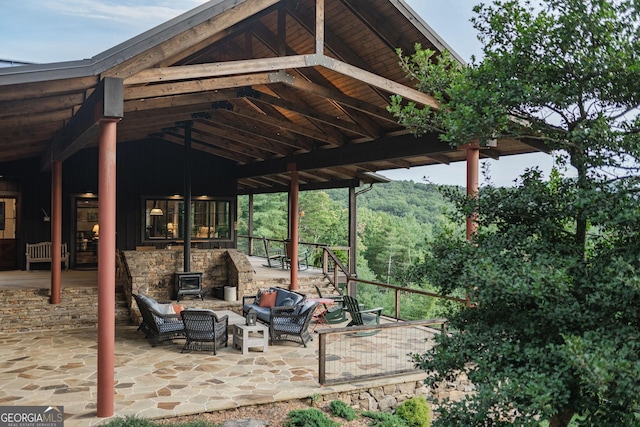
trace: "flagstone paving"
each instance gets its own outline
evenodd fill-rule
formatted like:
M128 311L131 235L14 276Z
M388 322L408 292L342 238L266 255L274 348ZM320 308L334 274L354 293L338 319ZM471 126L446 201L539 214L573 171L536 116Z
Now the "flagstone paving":
M286 343L269 346L267 353L251 350L245 355L230 346L218 350L218 355L202 351L180 353L185 340L168 341L152 347L135 326L119 326L116 330L115 357L115 417L133 415L146 418L159 418L221 410L250 405L304 398L319 394L353 390L355 386L350 384L320 387L317 378L318 362L316 338L306 348L295 343ZM66 427L100 425L109 420L96 417L97 395L97 329L75 329L71 330L0 334L0 405L64 406ZM394 382L388 378L369 382L373 385Z

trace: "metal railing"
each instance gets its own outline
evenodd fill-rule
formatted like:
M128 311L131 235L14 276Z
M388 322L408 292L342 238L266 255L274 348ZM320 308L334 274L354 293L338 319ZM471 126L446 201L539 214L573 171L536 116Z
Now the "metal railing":
M284 253L286 244L289 240L283 239L268 238L260 236L238 235L238 249L243 250L247 255L252 256L266 257L269 254L265 253L264 242L266 241L268 250L274 250ZM347 261L349 258L351 248L347 246L332 246L325 243L308 242L300 241L299 246L309 251L315 267L320 267L325 275L333 271L333 265L324 254L324 249L328 247L334 254L341 251L345 253ZM344 268L348 268L348 263Z
M400 322L395 322L371 326L357 326L342 328L321 329L316 331L319 339L318 380L321 385L344 383L353 381L397 375L417 371L411 354L423 354L433 345L435 335L441 333L442 328L439 329L433 326L444 326L445 319Z
M394 318L398 320L402 319L401 313L402 301L401 295L406 294L406 299L414 299L419 296L463 304L467 304L466 299L450 296L445 296L435 293L423 290L404 287L372 281L357 278L356 276L350 274L347 268L329 248L323 247L324 253L323 257L329 260L322 263L328 265L332 263L335 267L331 275L325 274L329 281L336 287L338 287L338 278L340 273L346 280L347 294L356 297L357 293L356 284L358 283L373 286L380 290L385 289L395 293L393 316L386 312L385 316Z

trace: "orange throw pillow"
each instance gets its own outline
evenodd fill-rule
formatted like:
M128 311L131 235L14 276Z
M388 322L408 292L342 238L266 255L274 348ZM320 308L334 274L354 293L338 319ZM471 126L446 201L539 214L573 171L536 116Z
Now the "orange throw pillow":
M271 291L269 292L263 292L260 297L259 304L260 307L266 307L270 308L275 306L276 301L277 293L276 291Z
M175 314L180 315L180 313L184 310L184 306L180 304L174 304L176 303L172 304Z

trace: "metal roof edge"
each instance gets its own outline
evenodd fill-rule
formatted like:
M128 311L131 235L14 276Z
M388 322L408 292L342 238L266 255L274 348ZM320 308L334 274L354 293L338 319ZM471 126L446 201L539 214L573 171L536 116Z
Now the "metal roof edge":
M98 75L112 67L135 56L156 45L189 29L242 3L251 0L211 0L153 28L88 59L10 67L0 67L0 86L92 76Z
M405 16L413 25L441 51L446 50L450 52L451 56L461 64L466 64L466 61L450 46L428 25L424 19L417 14L404 0L389 0L390 3L395 6L397 10Z

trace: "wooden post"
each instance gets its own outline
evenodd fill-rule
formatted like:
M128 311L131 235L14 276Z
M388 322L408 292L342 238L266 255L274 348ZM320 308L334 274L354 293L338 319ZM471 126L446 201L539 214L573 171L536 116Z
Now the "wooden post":
M114 358L115 336L115 293L116 211L116 138L117 120L106 119L99 122L99 164L98 171L99 175L98 190L99 223L100 235L98 250L98 354L97 417L111 417L114 412Z
M290 289L294 290L298 290L298 242L299 238L298 221L298 213L299 205L298 201L299 191L299 175L294 164L290 164L286 167L290 173L291 178L290 187L290 207L289 211L290 231L290 254L285 254L290 257L290 278L291 282Z
M253 232L254 228L254 195L249 193L248 198L248 233L249 237L248 242L248 252L251 257L254 252Z
M62 234L62 162L58 161L52 161L52 194L51 217L51 240L52 244L51 249L51 287L50 304L59 304L61 301L61 256Z

